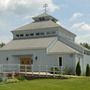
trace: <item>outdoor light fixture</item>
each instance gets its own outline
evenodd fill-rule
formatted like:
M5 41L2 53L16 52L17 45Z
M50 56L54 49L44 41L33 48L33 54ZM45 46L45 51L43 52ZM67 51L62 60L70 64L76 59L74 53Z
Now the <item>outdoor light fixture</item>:
M36 56L35 59L36 60L39 58Z
M8 62L8 57L6 59Z

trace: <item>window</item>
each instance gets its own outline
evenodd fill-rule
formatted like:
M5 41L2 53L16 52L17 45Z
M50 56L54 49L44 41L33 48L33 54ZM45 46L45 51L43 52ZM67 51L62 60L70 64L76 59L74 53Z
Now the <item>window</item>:
M39 35L39 33L36 33L36 35Z
M19 34L15 35L18 37L19 37Z
M50 33L51 32L47 32L48 36Z
M56 34L55 30L54 32L53 30L52 34Z
M44 35L44 32L39 33L42 35Z
M59 66L62 66L62 57L59 57Z
M56 31L51 31L46 33L48 34L46 35L52 35L56 34Z
M34 36L34 33L31 33L30 36Z
M6 60L7 61L10 59L7 57Z
M22 37L25 35L21 34L19 35Z
M29 36L29 34L26 34L26 36Z
M40 21L44 21L46 19L44 17L40 17L39 19Z

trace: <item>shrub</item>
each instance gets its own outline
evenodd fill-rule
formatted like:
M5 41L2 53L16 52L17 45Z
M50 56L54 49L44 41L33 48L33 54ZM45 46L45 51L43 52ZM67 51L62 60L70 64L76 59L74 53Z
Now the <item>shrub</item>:
M0 80L1 83L3 81L1 77Z
M18 79L6 79L8 80L4 83L15 83L19 81Z
M50 73L52 74L56 73L54 74L58 74L60 70L56 67L51 67L50 69Z
M76 75L80 76L81 74L81 70L80 63L78 61L76 68Z
M23 81L27 79L23 76L18 76L17 79L21 81Z
M68 67L64 68L64 74L69 75L74 75L74 72L72 68L66 68Z
M87 64L86 69L86 76L90 76L90 69L89 64Z

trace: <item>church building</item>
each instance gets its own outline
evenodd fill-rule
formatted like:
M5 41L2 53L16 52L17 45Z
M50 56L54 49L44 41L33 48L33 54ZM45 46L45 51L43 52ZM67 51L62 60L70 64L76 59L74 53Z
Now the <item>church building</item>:
M19 65L17 64L24 65L33 65L33 71L38 71L37 65L44 66L46 65L50 67L55 66L57 66L65 68L71 68L75 74L75 70L76 68L77 62L81 62L80 63L82 74L84 74L86 69L86 65L89 64L90 64L90 51L75 43L75 41L76 35L68 30L64 28L58 24L57 23L58 20L54 17L45 12L37 16L32 18L33 20L33 22L15 29L16 30L11 31L13 35L13 40L11 41L7 44L4 47L0 48L0 64L15 65ZM47 68L45 68L43 66L42 71L43 71ZM48 67L47 70L49 69Z

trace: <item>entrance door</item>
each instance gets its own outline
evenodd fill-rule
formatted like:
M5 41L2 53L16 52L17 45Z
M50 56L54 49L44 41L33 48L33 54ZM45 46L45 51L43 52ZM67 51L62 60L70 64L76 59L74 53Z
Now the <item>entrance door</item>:
M21 57L20 58L20 62L21 66L20 67L20 71L24 72L28 72L31 71L32 58L28 56L23 56Z

